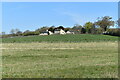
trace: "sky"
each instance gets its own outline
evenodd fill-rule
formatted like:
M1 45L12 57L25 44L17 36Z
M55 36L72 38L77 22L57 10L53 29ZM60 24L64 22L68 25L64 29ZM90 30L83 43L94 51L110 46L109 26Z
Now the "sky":
M5 33L10 33L11 28L12 29L16 29L16 28L22 31L29 30L35 30L43 26L53 26L51 25L57 26L72 27L76 24L84 25L85 23L89 21L94 22L96 21L98 17L109 16L113 17L113 19L111 19L116 21L118 18L118 3L116 2L3 2L2 5L2 31L7 32Z

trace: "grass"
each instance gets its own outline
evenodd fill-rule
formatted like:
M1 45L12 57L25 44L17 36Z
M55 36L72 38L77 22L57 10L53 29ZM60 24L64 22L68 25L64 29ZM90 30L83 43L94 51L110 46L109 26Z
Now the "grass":
M116 37L112 38L112 36L105 36L104 38L102 34L101 36L100 34L99 39L107 39L114 40L112 41L88 42L73 43L67 42L68 43L62 42L58 42L52 43L48 41L49 42L43 42L39 43L39 42L26 43L22 43L23 42L25 42L25 40L29 40L28 42L32 41L34 38L37 42L38 39L42 40L43 36L36 36L36 38L30 37L27 38L27 37L22 38L21 43L13 43L12 42L13 39L14 39L18 42L18 38L13 38L11 38L10 41L6 41L10 39L4 39L3 40L5 43L2 44L3 58L2 56L3 64L3 75L2 73L3 78L118 78L118 49L117 42L114 41L118 39ZM60 35L58 36L65 37L65 36L72 40L74 40L74 38L70 38L70 36L66 35ZM52 40L53 36L44 36L44 39L48 38L46 37L51 37ZM92 39L92 37L94 37L97 35L91 35L90 39ZM93 39L97 41L98 37L97 37ZM63 40L62 38L58 38L60 39L59 41ZM77 42L77 39L79 42L79 39L77 38L75 38ZM80 35L81 36L89 36L87 35ZM80 39L81 40L84 38L82 37ZM79 36L79 35L75 35L75 36ZM53 38L57 40L59 39ZM10 42L11 42L11 43L7 43L8 42ZM111 37L112 39L109 38Z
M7 38L3 38L2 41L4 43L22 43L37 42L52 42L50 43L59 42L93 42L108 41L118 41L118 37L105 35L94 35L90 34L92 35L88 34L76 34L74 35L56 35L42 36L35 36L21 37Z

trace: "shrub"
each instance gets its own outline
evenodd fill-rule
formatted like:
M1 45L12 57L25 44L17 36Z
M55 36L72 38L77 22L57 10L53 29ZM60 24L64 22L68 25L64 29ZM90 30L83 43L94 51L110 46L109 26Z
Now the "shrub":
M37 31L31 31L29 32L23 33L23 36L35 35L39 35L39 32Z
M102 34L103 33L103 29L101 28L96 28L95 30L95 34Z
M120 36L120 29L108 29L107 31L108 33L106 35L119 36Z

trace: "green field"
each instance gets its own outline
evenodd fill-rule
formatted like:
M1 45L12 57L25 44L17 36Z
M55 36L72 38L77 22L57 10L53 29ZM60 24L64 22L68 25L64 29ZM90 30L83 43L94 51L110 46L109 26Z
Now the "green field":
M92 42L107 41L118 41L118 37L105 35L97 35L83 34L76 34L74 35L56 35L42 36L32 36L22 37L8 38L3 38L2 41L4 43L22 43L25 42L23 43L36 42L53 42L51 43L58 42Z
M2 49L3 71L3 78L118 78L118 48L117 37L100 35L54 35L50 36L41 36L21 37L19 41L19 37L13 38L7 38L3 39Z

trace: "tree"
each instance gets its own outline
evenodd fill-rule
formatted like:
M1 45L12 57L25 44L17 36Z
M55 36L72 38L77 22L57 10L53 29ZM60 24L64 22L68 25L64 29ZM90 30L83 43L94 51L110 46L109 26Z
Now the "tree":
M13 34L15 34L15 30L13 29L11 29L10 33Z
M10 33L13 34L17 34L20 30L16 28L17 29L11 29Z
M66 28L64 28L65 33L66 32L70 30L70 28L68 27Z
M55 26L51 26L48 30L49 31L54 32Z
M30 32L31 31L27 30L25 31L23 32L26 33Z
M120 17L117 21L117 24L119 28L120 26Z
M44 27L41 27L39 31L40 33L49 29L47 26L42 26Z
M85 34L86 32L86 30L83 26L81 29L81 34Z
M91 33L93 27L93 23L91 22L86 22L84 26L87 32L87 33Z
M97 29L96 28L95 23L93 23L93 25L91 29L91 33L94 34L96 34Z
M81 32L82 26L78 24L75 24L72 29L76 34L80 34Z
M5 32L2 32L2 35L5 35Z
M17 34L22 34L22 31L17 31L16 35Z
M16 28L14 31L15 31L15 34L17 34L20 30Z
M101 27L101 29L102 27L104 31L108 31L107 30L110 26L114 26L114 21L111 20L112 18L113 17L105 16L97 19L99 20L96 22L95 23L96 25Z
M15 33L19 36L22 35L22 31L18 31Z
M59 26L58 28L57 26L57 29L61 29L64 30L64 27L63 26Z

